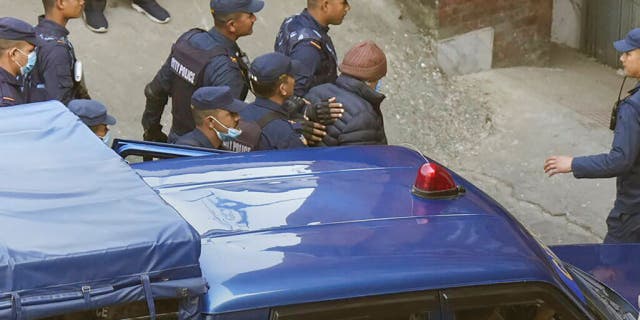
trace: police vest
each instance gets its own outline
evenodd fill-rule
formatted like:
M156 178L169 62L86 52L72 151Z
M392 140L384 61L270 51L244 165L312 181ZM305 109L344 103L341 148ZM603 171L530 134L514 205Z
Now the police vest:
M322 33L312 28L303 26L298 21L297 16L293 16L286 19L283 23L277 36L274 50L289 57L295 46L302 42L309 41L311 45L317 48L322 54L322 60L319 67L316 71L313 78L308 85L308 89L324 83L333 83L337 77L337 56L331 39L326 33Z
M244 100L248 91L247 73L248 68L243 56L237 57L232 57L226 48L217 46L209 50L203 50L192 46L189 40L195 35L207 31L196 28L190 30L181 36L172 47L171 54L169 58L170 67L175 76L173 78L171 90L173 123L172 130L179 135L185 134L193 130L195 126L191 110L191 99L194 92L203 85L205 71L206 67L213 58L218 56L225 55L237 63L243 73L243 77L247 83L243 89L241 99Z
M279 119L288 121L288 118L280 113L271 111L266 114L255 122L245 121L240 120L238 128L242 130L242 134L236 140L228 142L223 142L223 145L226 150L237 152L249 152L258 148L259 146L263 128L271 122Z

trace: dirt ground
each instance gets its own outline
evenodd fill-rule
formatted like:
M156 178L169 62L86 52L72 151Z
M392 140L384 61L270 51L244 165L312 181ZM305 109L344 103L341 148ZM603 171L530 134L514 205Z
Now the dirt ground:
M550 68L518 68L502 69L466 76L450 78L440 72L435 63L428 31L408 18L419 14L393 0L350 0L352 10L343 25L331 27L331 32L340 58L353 45L362 40L374 40L386 51L390 69L383 83L383 92L389 97L383 104L386 131L391 143L410 146L447 165L480 186L512 212L531 230L548 244L600 241L605 232L604 220L614 198L614 182L610 180L577 181L570 176L546 178L541 170L544 157L555 153L584 154L607 151L612 135L604 125L621 79L615 71L573 51L557 48ZM105 103L119 120L113 131L115 137L139 139L142 132L140 120L144 106L143 88L152 78L169 53L171 43L183 32L193 27L210 28L212 23L209 11L209 0L157 0L172 13L172 21L166 25L155 24L131 9L129 0L109 0L106 13L111 28L107 34L94 34L86 29L81 19L70 22L71 39L85 67L87 84L93 97ZM259 14L253 35L239 40L241 47L254 57L273 50L273 42L281 20L302 10L303 2L294 0L267 0L265 9ZM3 15L15 16L35 24L37 15L42 12L41 2L0 0ZM162 119L165 126L171 122L168 114Z

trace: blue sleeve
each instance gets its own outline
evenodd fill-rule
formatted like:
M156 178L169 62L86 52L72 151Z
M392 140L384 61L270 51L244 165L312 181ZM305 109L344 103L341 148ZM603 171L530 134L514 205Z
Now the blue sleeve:
M294 47L289 57L294 60L298 60L304 68L300 73L296 75L296 79L294 94L302 97L310 90L311 83L316 72L319 67L322 60L321 49L318 48L311 44L311 41L306 41L298 44Z
M203 86L228 86L231 88L231 92L234 98L238 99L242 99L241 96L246 83L243 77L240 67L235 63L226 55L221 55L213 58L206 68L203 82Z
M48 100L57 100L67 104L72 98L71 96L74 84L74 81L71 68L72 60L71 56L66 47L59 45L54 46L50 46L46 55L43 55L44 61L38 61L38 63L42 63L44 67L41 67L44 84Z
M638 156L640 149L640 119L635 109L630 104L622 104L619 110L618 118L611 150L608 154L604 154L581 157L577 157L573 159L572 166L573 173L576 178L606 178L615 177L631 170Z
M303 139L302 135L294 130L292 124L285 120L274 120L263 128L263 133L261 137L260 148L262 150L280 150L306 147L302 139Z
M169 97L171 90L173 76L173 72L170 67L170 56L165 62L154 78L145 89L146 103L142 118L142 125L145 130L160 124L161 118Z

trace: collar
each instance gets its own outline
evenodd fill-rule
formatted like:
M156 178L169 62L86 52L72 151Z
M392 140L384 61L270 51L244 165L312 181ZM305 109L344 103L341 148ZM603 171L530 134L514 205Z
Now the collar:
M206 148L217 149L209 140L203 132L198 128L196 128L193 132L193 138L201 145Z
M238 51L240 51L240 50L236 42L233 41L222 34L214 27L208 31L208 33L212 38L214 41L223 46L226 48L231 49Z
M629 95L633 95L634 94L640 90L640 81L639 81L634 88L629 91L628 92Z
M323 32L325 34L329 32L330 29L327 25L326 27L321 25L308 11L309 10L305 8L300 15L310 22L314 27L316 29Z
M272 111L283 114L284 115L288 117L288 115L281 105L279 105L276 103L266 98L257 97L253 104L259 107L265 108Z
M21 86L21 85L18 81L16 76L14 76L9 72L3 68L1 66L0 68L0 78L5 79L6 82L11 85L17 87Z
M67 37L69 35L69 31L64 26L60 25L53 21L45 18L43 18L36 27L40 30L39 31L48 36L53 36L59 38Z
M374 90L367 86L365 82L344 74L341 74L336 81L336 85L359 96L367 101L376 108L379 108L382 102L386 97L385 95Z

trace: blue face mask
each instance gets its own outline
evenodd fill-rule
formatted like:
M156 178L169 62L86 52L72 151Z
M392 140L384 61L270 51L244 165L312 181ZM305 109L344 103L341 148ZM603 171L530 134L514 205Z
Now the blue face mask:
M212 128L216 133L218 137L221 141L226 142L235 140L242 134L242 130L241 130L234 128L230 128L226 126L216 119L215 117L211 116L210 118L217 122L219 124L227 130L227 132L226 133L220 132L219 131L212 127Z
M111 133L109 130L101 139L106 146L111 147Z
M16 50L20 52L20 53L26 56L28 60L27 61L26 65L22 66L20 66L16 61L16 63L20 68L20 74L25 75L32 71L36 64L37 60L37 55L35 51L33 51L29 54L28 55L23 52L19 49Z
M376 82L375 90L376 92L380 92L380 91L382 87L382 81L380 80L378 80L377 84Z

